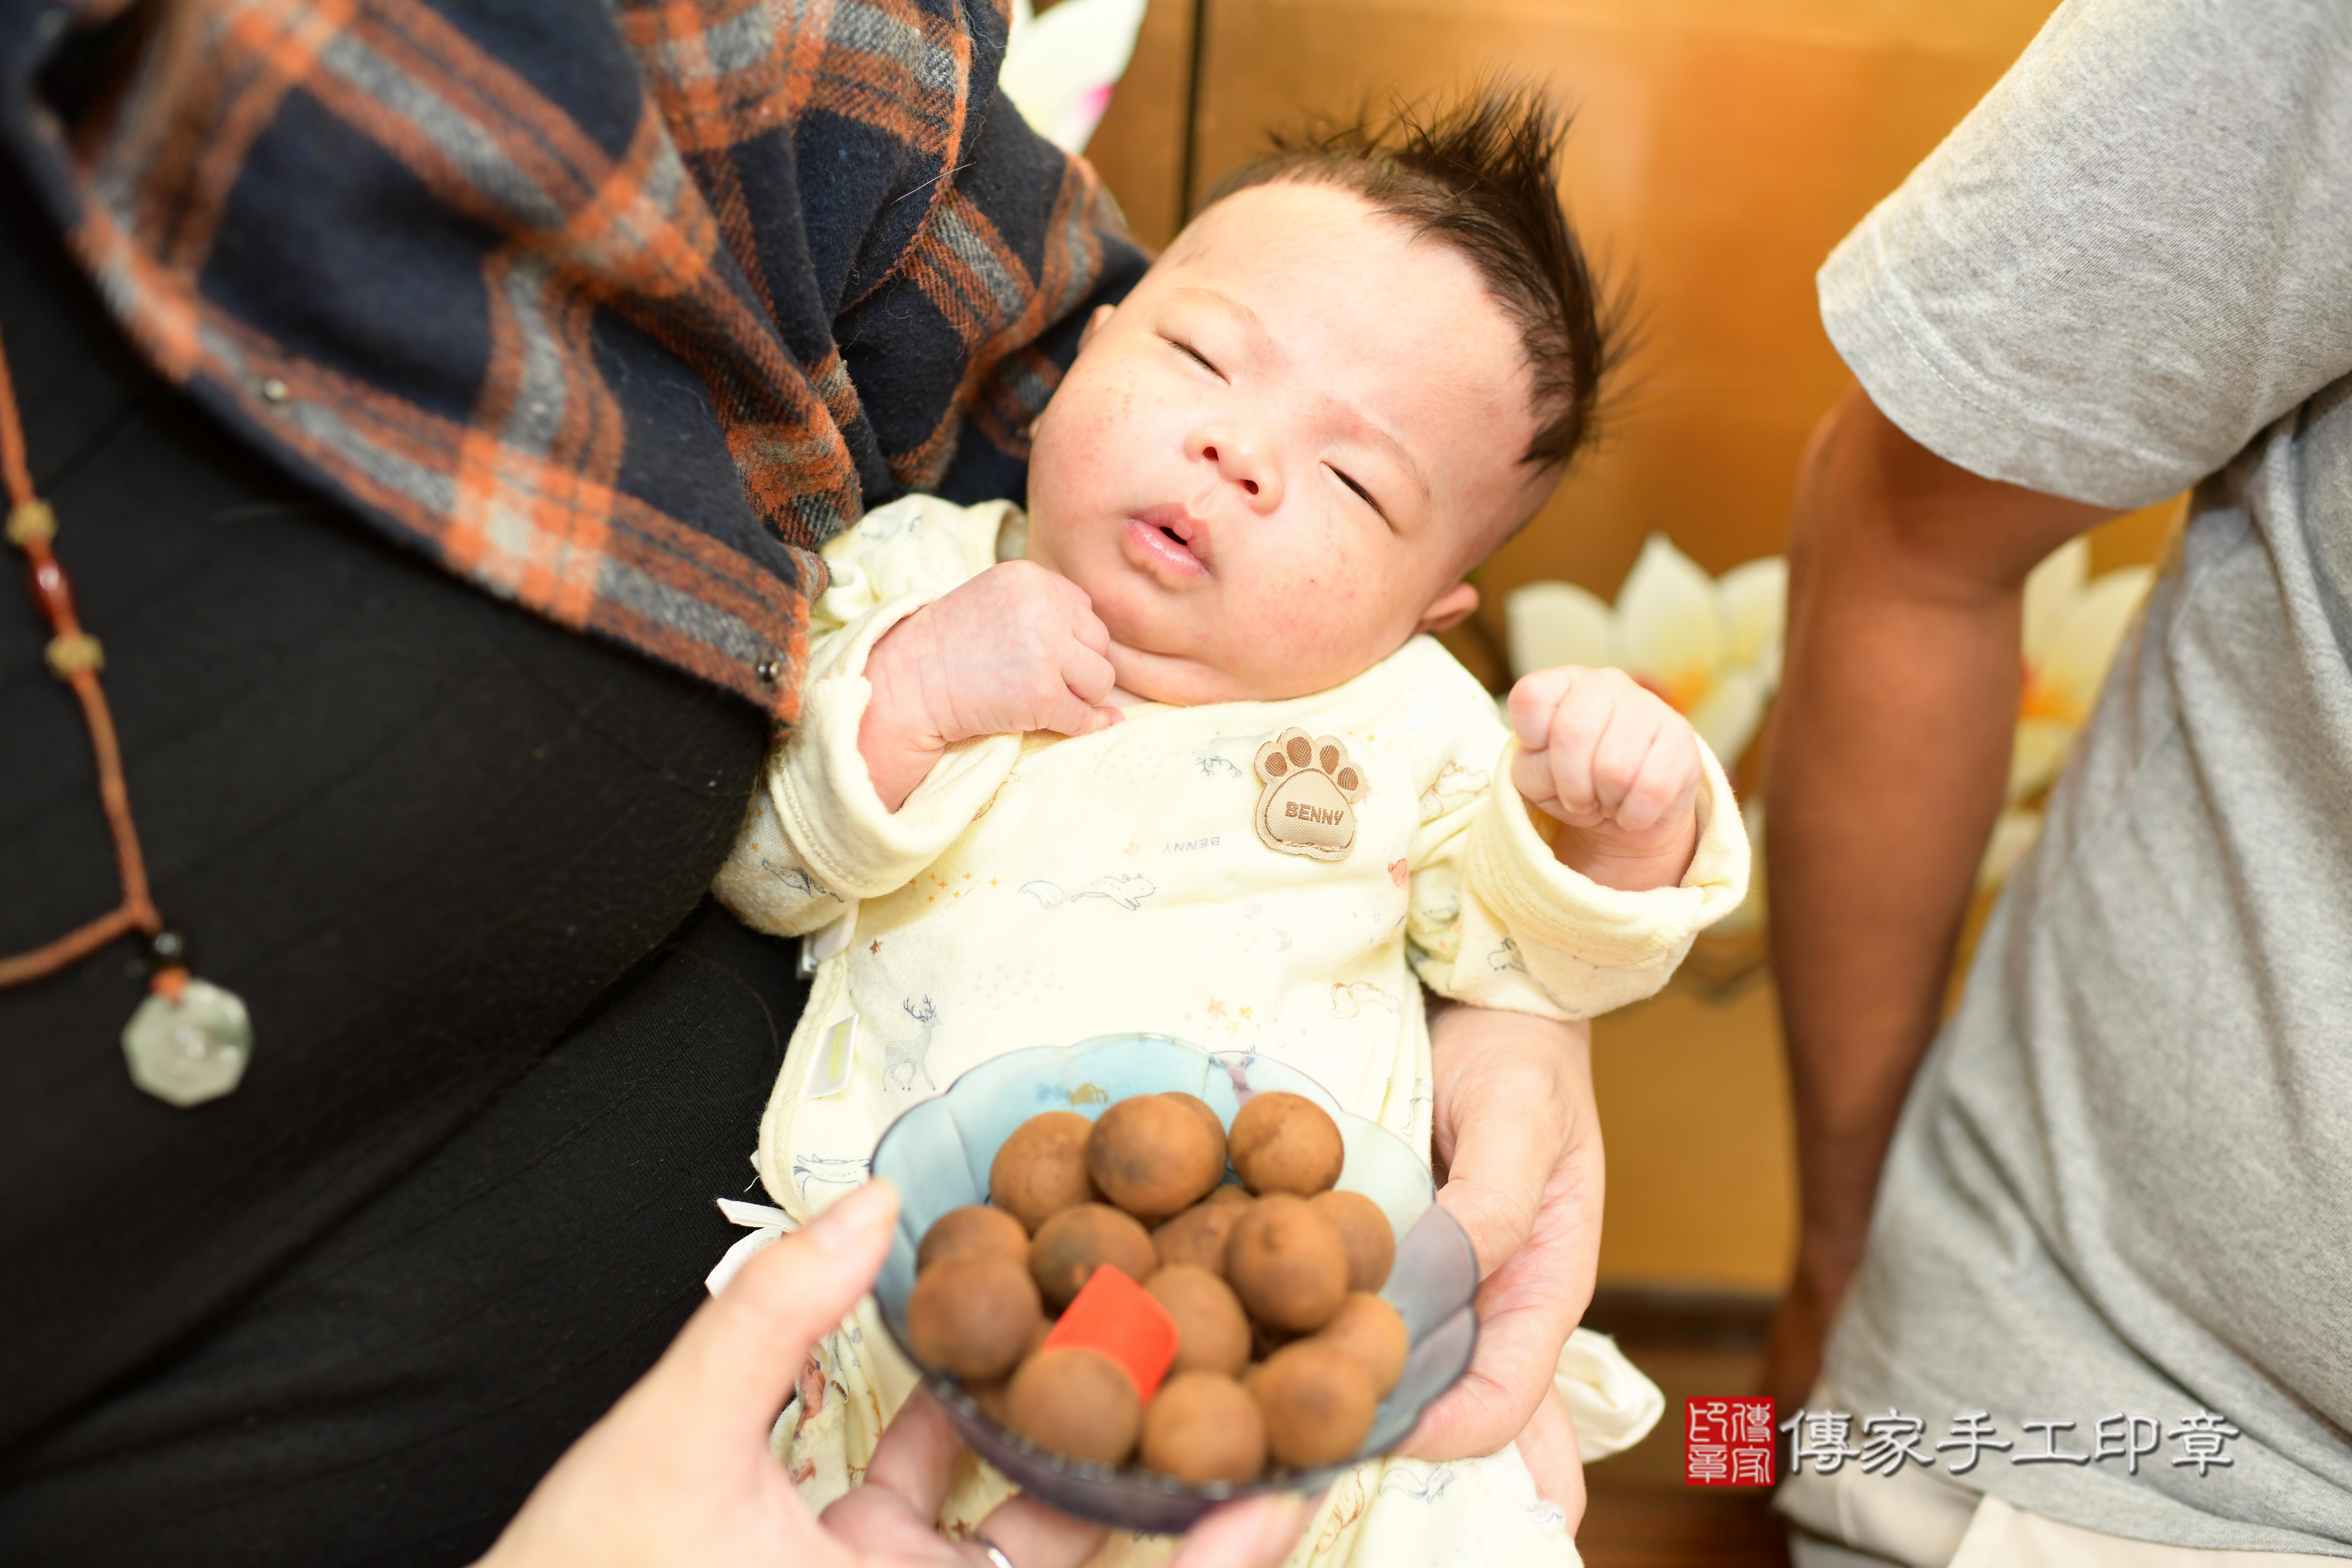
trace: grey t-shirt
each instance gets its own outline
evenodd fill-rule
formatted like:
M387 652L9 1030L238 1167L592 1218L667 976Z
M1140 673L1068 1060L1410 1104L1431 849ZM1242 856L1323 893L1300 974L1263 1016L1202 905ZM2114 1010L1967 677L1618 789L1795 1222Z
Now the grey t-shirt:
M1987 931L1963 999L1911 1091L1880 1191L1868 1258L1832 1338L1828 1373L1856 1409L1924 1416L1930 1446L1964 1413L1983 1410L2014 1447L1957 1479L2027 1509L2107 1532L2181 1545L2352 1555L2352 5L2312 0L2070 0L1977 110L1833 253L1819 280L1828 332L1882 409L1922 443L1976 472L2095 503L2135 507L2197 483L2190 518L2052 802L2044 832ZM2015 1464L2050 1442L2026 1420L2073 1420L2055 1446L2089 1453L2105 1415L2158 1419L2167 1440L2139 1462ZM2227 1466L2199 1475L2181 1419L2210 1411L2228 1421Z

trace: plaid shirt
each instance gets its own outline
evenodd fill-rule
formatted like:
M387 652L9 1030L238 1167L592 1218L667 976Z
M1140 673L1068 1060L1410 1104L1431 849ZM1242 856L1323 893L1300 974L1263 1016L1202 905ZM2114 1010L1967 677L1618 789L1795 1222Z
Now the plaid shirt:
M1027 424L1059 381L1088 306L1131 285L1144 263L1091 170L1032 132L995 87L1008 25L1003 0L159 0L133 6L0 0L0 143L24 168L128 333L162 374L248 437L453 573L560 623L609 637L749 698L785 723L795 716L809 598L825 581L816 549L869 506L914 489L969 499L1021 493Z

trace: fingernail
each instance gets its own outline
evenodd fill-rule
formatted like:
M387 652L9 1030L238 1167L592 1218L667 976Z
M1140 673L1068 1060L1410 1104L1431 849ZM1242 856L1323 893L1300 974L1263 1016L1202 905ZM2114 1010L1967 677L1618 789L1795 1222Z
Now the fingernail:
M875 1232L887 1229L898 1215L898 1188L887 1178L874 1178L835 1203L811 1222L803 1234L829 1254L844 1254L869 1246Z

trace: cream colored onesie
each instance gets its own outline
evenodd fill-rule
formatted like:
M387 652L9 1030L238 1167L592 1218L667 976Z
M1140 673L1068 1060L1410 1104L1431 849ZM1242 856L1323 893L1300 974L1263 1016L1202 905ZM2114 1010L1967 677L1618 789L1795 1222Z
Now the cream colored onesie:
M875 510L826 550L834 582L814 607L802 722L782 745L715 890L749 924L786 936L820 931L824 959L761 1126L757 1163L769 1193L797 1223L860 1181L879 1135L900 1111L1004 1051L1135 1029L1278 1058L1427 1153L1431 1132L1431 1064L1421 986L1465 1002L1564 1019L1583 1018L1655 993L1703 927L1737 906L1748 878L1748 850L1720 765L1705 753L1698 849L1682 886L1635 894L1604 889L1560 865L1505 773L1511 740L1490 696L1431 638L1420 637L1344 686L1290 701L1130 707L1123 722L1090 737L994 736L955 745L895 815L883 810L856 748L868 650L893 625L1023 546L1024 517L1006 502L965 508L919 496ZM1515 1449L1469 1463L1372 1462L1337 1487L1294 1562L1419 1567L1576 1563L1559 1510L1538 1500ZM779 1434L789 1462L818 1507L854 1482L915 1375L889 1345L868 1302L821 1347ZM1657 1392L1600 1336L1580 1332L1563 1354L1560 1384L1588 1459L1636 1439L1658 1414ZM1005 1495L1005 1482L976 1466L950 1500L944 1522L967 1529ZM855 1019L845 1081L819 1038ZM1154 1544L1129 1541L1116 1553L1148 1561Z

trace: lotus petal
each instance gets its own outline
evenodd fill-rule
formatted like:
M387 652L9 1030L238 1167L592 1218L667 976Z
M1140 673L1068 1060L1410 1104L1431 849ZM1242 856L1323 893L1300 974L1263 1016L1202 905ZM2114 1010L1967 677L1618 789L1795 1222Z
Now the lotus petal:
M2032 571L2023 587L2022 645L2028 662L2040 663L2089 575L2090 546L2086 537L2077 536L2060 547Z
M2102 574L2077 595L2036 659L2036 675L2046 689L2064 693L2074 704L2077 723L2088 716L2115 657L2154 579L2153 568L2137 565Z
M1032 16L1026 0L1019 0L998 82L1028 123L1069 153L1081 153L1109 100L1110 91L1129 66L1148 0L1065 0L1041 16Z
M1685 717L1727 769L1735 767L1760 725L1770 696L1770 687L1759 670L1737 668L1722 671Z
M1628 669L1651 677L1671 690L1708 679L1729 650L1732 640L1727 614L1712 578L1659 532L1652 532L1621 590L1616 608Z
M2032 797L2053 782L2068 754L2077 726L2060 719L2028 718L2018 721L2013 742L2006 799L2012 805Z
M1729 657L1734 663L1756 666L1770 687L1778 684L1786 617L1788 568L1785 557L1771 556L1746 563L1728 571L1717 582L1733 632Z
M1568 665L1607 668L1620 662L1616 619L1607 605L1585 589L1559 581L1531 583L1510 593L1505 599L1507 652L1514 679L1536 670Z

